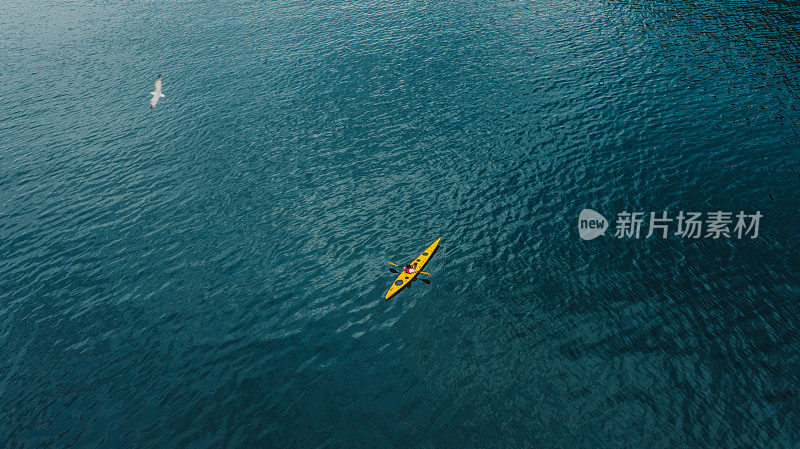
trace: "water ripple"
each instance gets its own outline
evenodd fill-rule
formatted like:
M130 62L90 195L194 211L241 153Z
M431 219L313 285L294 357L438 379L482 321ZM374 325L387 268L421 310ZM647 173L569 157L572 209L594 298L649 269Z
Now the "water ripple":
M0 447L278 447L429 446L462 447L792 447L798 445L799 320L798 229L798 13L792 3L613 1L359 2L168 2L8 1L0 18L0 91L9 103L0 117L0 404ZM600 211L761 210L763 236L754 240L578 240L574 217L586 206ZM443 244L428 266L433 284L415 283L388 303L382 297L392 277L385 264L411 258L440 235ZM156 73L164 73L165 100L150 112L147 96Z

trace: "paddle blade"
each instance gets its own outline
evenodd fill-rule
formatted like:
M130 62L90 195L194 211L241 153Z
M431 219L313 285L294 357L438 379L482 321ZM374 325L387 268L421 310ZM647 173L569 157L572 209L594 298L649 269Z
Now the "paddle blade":
M420 278L421 281L426 284L429 285L431 284L431 281L427 279L424 279Z
M427 272L421 271L420 272L421 274L425 274L426 275L431 276L431 274Z
M398 267L396 266L400 266L399 265L391 262L388 262L390 265Z
M398 274L400 273L396 270L392 268L389 268L389 271L396 274Z

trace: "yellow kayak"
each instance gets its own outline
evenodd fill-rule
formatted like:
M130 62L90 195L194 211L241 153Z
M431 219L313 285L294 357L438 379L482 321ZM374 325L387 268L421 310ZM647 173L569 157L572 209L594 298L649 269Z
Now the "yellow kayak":
M401 272L389 289L384 298L388 300L400 291L400 290L411 282L423 268L435 251L442 237L440 237L416 258L414 261L410 262L412 266L415 265L415 273L409 273Z

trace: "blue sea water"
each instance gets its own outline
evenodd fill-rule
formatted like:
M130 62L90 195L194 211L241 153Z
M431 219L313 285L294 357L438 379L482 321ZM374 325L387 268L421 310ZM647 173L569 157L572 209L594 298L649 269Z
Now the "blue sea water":
M0 448L502 447L573 448L800 448L800 194L800 5L795 1L523 0L382 1L308 0L159 1L3 0L0 9L0 254ZM620 211L759 211L763 214L757 239L616 239L609 234L589 242L578 238L577 215L588 207L611 218ZM441 235L441 247L428 266L431 284L414 283L387 303L382 297L393 279L386 261L405 263ZM146 102L160 72L165 96L152 112Z

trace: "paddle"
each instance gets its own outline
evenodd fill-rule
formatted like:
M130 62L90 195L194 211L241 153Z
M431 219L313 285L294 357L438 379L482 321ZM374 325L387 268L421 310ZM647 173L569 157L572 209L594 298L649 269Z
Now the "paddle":
M399 272L391 268L388 270L393 273L399 274ZM421 271L419 271L419 273L431 276L431 274L427 272ZM391 262L387 262L391 265L399 267L400 266Z
M430 282L428 279L420 278L415 278L414 280L418 279L427 284L430 284ZM399 272L395 270L390 268L389 271L393 273L399 274ZM430 274L425 272L421 272L419 273L430 275Z

